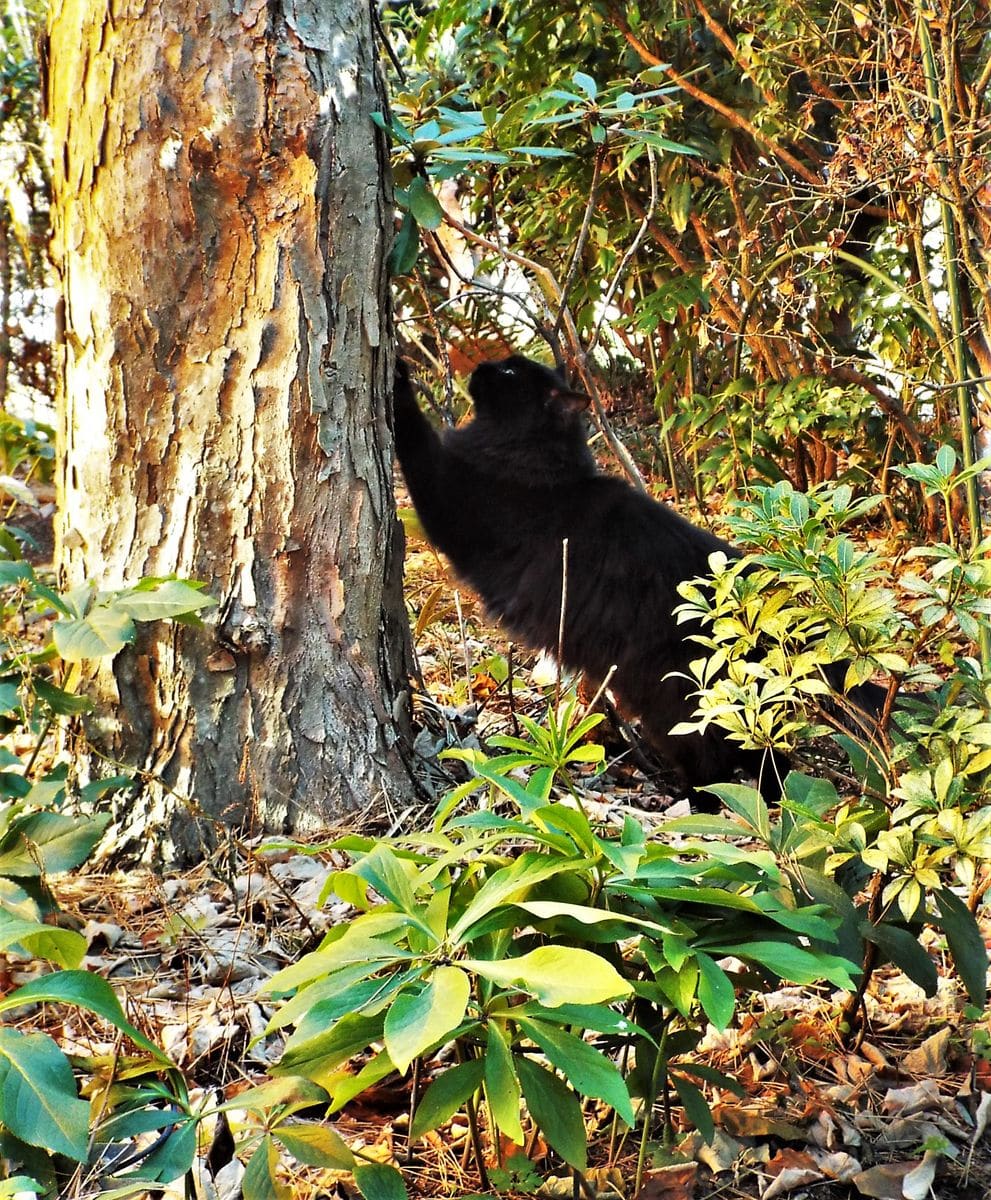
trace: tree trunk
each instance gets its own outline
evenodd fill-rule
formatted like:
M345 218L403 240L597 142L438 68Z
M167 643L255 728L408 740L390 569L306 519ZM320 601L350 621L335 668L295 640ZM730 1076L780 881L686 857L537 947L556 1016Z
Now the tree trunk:
M98 752L137 767L146 788L121 836L143 837L149 817L172 828L181 853L197 845L187 800L208 816L241 828L302 831L409 791L395 731L406 706L408 634L401 597L401 538L391 495L391 440L385 406L392 360L385 257L393 228L386 184L386 150L369 114L383 107L368 4L362 0L246 0L234 6L211 0L56 0L50 22L49 118L55 147L54 249L61 277L65 322L59 405L60 495L57 558L66 586L91 578L107 589L170 573L203 580L220 603L204 629L162 625L94 678L105 721L88 732Z

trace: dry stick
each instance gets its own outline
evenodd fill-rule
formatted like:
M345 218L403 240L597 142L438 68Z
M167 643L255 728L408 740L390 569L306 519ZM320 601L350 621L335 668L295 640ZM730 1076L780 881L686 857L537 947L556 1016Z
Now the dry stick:
M467 645L466 629L463 616L459 589L454 590L454 599L458 620L466 677L466 681L469 705L473 702L473 695L471 677L470 655Z
M597 197L603 162L606 154L606 143L597 147L593 168L593 175L583 218L583 222L576 241L574 251L563 283L560 289L560 302L557 316L553 329L553 336L556 342L567 307L567 298L574 280L580 259L589 235L591 220Z
M651 52L633 33L620 25L623 35L632 48L651 66L663 67L667 77L689 95L721 115L730 123L749 135L755 142L787 166L806 182L818 188L822 186L822 179L791 153L761 131L743 116L694 85L686 78Z
M586 353L590 355L598 340L608 307L628 265L639 248L649 228L658 204L658 182L655 155L649 144L646 148L648 158L651 189L650 203L642 218L640 226L623 256L601 303L600 316L592 335Z
M557 654L557 673L555 691L555 713L560 706L562 676L564 668L563 651L567 597L568 571L568 555L569 539L565 537L562 541L562 579Z

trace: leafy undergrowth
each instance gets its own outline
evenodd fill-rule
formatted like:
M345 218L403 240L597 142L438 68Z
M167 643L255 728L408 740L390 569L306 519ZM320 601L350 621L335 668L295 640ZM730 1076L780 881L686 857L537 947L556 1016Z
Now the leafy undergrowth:
M538 786L495 771L482 749L548 717L556 685L485 625L472 597L454 593L433 553L415 547L408 560L408 582L424 688L418 702L423 778L435 796L470 793L466 765L503 792L466 805L470 825L422 810L402 828L341 830L337 848L229 845L213 862L165 879L145 872L103 875L94 867L57 882L59 930L86 944L82 968L112 985L125 1010L117 1016L99 994L89 1008L48 1002L4 1009L6 1044L45 1033L72 1059L91 1127L103 1126L96 1151L79 1154L79 1130L65 1133L79 1166L63 1151L58 1196L91 1197L136 1167L164 1180L153 1195L188 1195L187 1164L204 1197L339 1196L395 1197L397 1177L374 1164L394 1164L411 1196L588 1195L664 1200L722 1197L986 1197L990 1192L991 1028L968 1004L952 920L891 944L926 990L891 966L874 970L855 1033L840 1026L845 996L827 984L769 986L769 976L787 977L780 941L726 943L726 902L713 900L705 929L665 926L681 962L706 945L715 949L678 1008L676 981L644 937L636 1020L649 1025L653 986L661 1009L689 1015L663 1061L672 1085L659 1093L648 1141L616 1119L645 1084L631 1069L626 1097L585 1043L551 1019L569 1004L563 989L591 981L528 970L545 946L578 963L573 931L555 929L554 920L592 914L589 896L502 891L500 901L526 912L541 936L509 962L472 951L485 936L511 936L527 923L489 906L466 916L495 881L540 872L562 850L576 887L586 869L560 835L587 839L603 889L615 889L605 937L631 944L630 927L651 925L627 905L636 863L680 869L658 846L699 856L697 830L660 828L689 810L616 732L601 772L594 747L576 742L551 794L551 774ZM467 1043L477 1055L486 1029L509 1028L513 1064L504 1081L539 1102L537 1043L575 1087L558 1093L581 1117L589 1157L579 1185L561 1160L582 1155L548 1110L513 1143L489 1122L519 1123L518 1105L501 1106L486 1065L486 1104L429 1121L421 1116L430 1087L460 1073L478 1090L481 1059L457 1060L458 1014L431 1033L416 1029L416 1005L470 971L493 984ZM54 1106L44 1127L25 1118L25 1099L45 1110L45 1084L0 1065L0 1101L18 1122L20 1175L46 1175L22 1143L52 1147L65 1113ZM388 1068L374 1019L323 1070L307 1048L343 1028L365 985L393 987L383 1041L396 1062L403 1048L421 1065L399 1076ZM815 950L823 905L785 911L765 906L749 922L786 917L808 977L842 979L849 963ZM448 831L465 840L447 864L456 894L462 861L478 862L484 873L446 913L433 904L431 853L451 854ZM744 862L774 872L767 838L783 835L780 821L761 839L741 825L730 849L714 854L706 870ZM351 935L365 939L365 960L347 988L312 965ZM446 923L461 957L438 957L413 928L421 912ZM3 993L44 980L50 967L11 955L3 960ZM396 930L404 921L412 932L378 941L397 960L368 959L369 930ZM579 1033L578 1009L620 1028L620 1014L587 997L571 1005ZM540 857L521 853L524 819L545 836ZM496 838L500 822L509 822L509 853ZM346 1096L327 1119L327 1095ZM730 792L742 812L752 801Z
M671 1112L684 1164L662 1165L670 1155L652 1144L642 1197L654 1200L687 1200L712 1196L925 1197L935 1176L935 1195L982 1199L991 1190L991 1158L984 1135L991 1091L987 1028L964 1023L959 986L941 970L939 991L930 999L895 970L883 970L873 979L864 1040L845 1050L836 1023L837 997L790 987L744 999L734 1026L720 1034L711 1028L694 1056L742 1085L742 1096L716 1089L709 1095L717 1130L711 1146L689 1130L682 1110ZM275 970L296 961L324 930L351 915L343 902L321 908L316 901L331 872L345 866L344 856L265 852L239 858L234 874L224 882L206 865L165 880L147 873L81 874L58 889L64 912L89 943L84 966L112 982L132 1023L183 1071L194 1111L234 1102L224 1119L205 1118L196 1163L204 1196L237 1197L245 1168L232 1157L231 1127L239 1139L258 1117L237 1107L238 1096L264 1081L283 1053L282 1036L262 1036L273 1007L259 998L260 988ZM346 1142L377 1160L399 1163L411 1196L461 1196L478 1191L467 1126L458 1118L407 1148L411 1091L409 1077L374 1085L332 1118ZM92 1072L91 1102L112 1073L138 1079L141 1069L133 1047L109 1025L78 1009L49 1005L6 1015L23 1031L45 1030ZM511 1160L489 1180L509 1192L570 1196L573 1186L540 1139L533 1140L528 1162ZM637 1151L631 1140L619 1145L611 1161L604 1157L610 1129L598 1127L593 1104L586 1113L600 1196L630 1196ZM299 1197L353 1194L346 1174L286 1164L288 1194ZM82 1166L60 1195L95 1195L99 1172ZM3 990L25 983L43 969L7 963ZM631 797L615 795L596 803L596 816L615 821ZM112 1147L121 1157L149 1147L154 1138L149 1135ZM425 1063L420 1092L439 1064ZM915 1191L903 1191L905 1175L913 1170ZM181 1180L161 1194L183 1196Z

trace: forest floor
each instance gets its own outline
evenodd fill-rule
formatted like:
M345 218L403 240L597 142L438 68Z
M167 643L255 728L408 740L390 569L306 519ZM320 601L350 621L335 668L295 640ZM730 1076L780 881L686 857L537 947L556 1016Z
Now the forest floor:
M742 998L733 1025L723 1033L710 1029L696 1057L735 1078L746 1098L709 1091L718 1133L710 1146L690 1130L680 1110L672 1112L679 1162L666 1166L660 1146L650 1146L640 1200L847 1199L864 1196L887 1200L987 1200L991 1195L991 1150L985 1129L991 1112L991 1029L964 1019L964 996L934 939L930 949L941 971L938 993L930 998L894 969L877 972L866 1000L866 1022L854 1045L845 1045L837 1022L843 996L793 987ZM322 933L349 913L344 904L318 902L329 874L347 863L341 852L324 848L229 844L211 861L166 877L147 870L113 871L95 866L54 882L65 919L83 932L90 948L83 965L113 983L132 1022L169 1054L185 1076L193 1105L208 1108L263 1081L280 1056L282 1037L265 1031L272 1007L258 994L267 977L316 946ZM413 540L408 560L408 591L425 691L419 698L419 750L432 766L425 777L440 795L446 784L435 752L449 744L473 745L487 733L512 731L517 712L540 716L549 692L529 658L515 658L501 634L486 624L470 595L455 594L438 558ZM478 1192L467 1128L456 1119L409 1150L406 1143L410 1098L409 1080L377 1084L333 1117L333 1125L351 1146L400 1166L411 1196L459 1198ZM648 829L688 804L672 797L664 777L631 764L629 753L584 782L588 810L607 825L632 812ZM50 1005L13 1014L22 1031L46 1030L80 1062L127 1063L131 1049L109 1026L82 1010ZM250 1129L251 1115L234 1110L225 1121L205 1118L197 1166L197 1196L233 1200L241 1194L243 1167L234 1156L229 1130ZM630 1136L609 1154L607 1128L592 1136L592 1153L600 1168L588 1178L598 1196L632 1200L638 1146ZM287 1195L304 1198L355 1195L348 1177L295 1164L286 1176ZM575 1187L537 1141L530 1153L543 1184L507 1181L503 1194L572 1197ZM46 968L1 957L3 991L35 977ZM100 1193L98 1169L82 1167L62 1195L82 1198ZM428 813L390 816L409 830ZM182 1180L159 1195L184 1196Z

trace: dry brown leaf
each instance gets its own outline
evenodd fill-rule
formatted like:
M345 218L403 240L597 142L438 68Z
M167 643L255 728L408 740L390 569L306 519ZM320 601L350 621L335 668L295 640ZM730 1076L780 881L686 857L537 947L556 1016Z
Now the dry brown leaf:
M887 1115L908 1116L932 1107L941 1108L939 1089L937 1083L931 1079L925 1079L906 1088L892 1088L886 1094L882 1103L882 1111Z
M814 1152L813 1156L816 1162L825 1175L840 1182L848 1183L862 1171L862 1164L852 1156L844 1152L834 1152L830 1153Z
M899 1065L909 1074L931 1077L945 1075L947 1071L947 1053L953 1033L951 1027L945 1026L928 1038L919 1046L906 1054Z
M772 1181L764 1192L762 1200L774 1200L774 1197L780 1196L809 1184L824 1180L825 1175L814 1166L802 1168L798 1167L791 1167L784 1170Z
M693 1200L697 1181L698 1163L674 1164L651 1171L646 1174L641 1188L634 1200Z
M776 1119L748 1109L732 1105L721 1105L716 1108L713 1114L718 1124L735 1137L774 1137L787 1141L805 1141L806 1132L798 1126L784 1120Z
M904 1200L903 1183L906 1177L920 1165L920 1159L912 1162L883 1164L871 1168L855 1176L851 1181L862 1195L878 1200Z
M935 1178L936 1168L941 1157L936 1150L926 1150L921 1164L905 1176L902 1185L902 1194L905 1200L926 1200L930 1193Z

